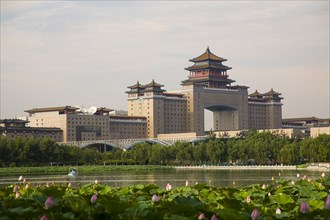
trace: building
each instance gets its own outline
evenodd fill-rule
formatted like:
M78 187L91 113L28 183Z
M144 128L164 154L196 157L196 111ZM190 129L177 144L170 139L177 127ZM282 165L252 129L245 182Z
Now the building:
M147 137L154 138L161 134L194 133L197 135L205 135L204 120L204 108L213 112L213 124L214 130L223 131L251 129L274 129L281 128L282 124L282 106L280 94L272 89L263 95L257 92L248 95L248 87L240 85L232 85L235 81L229 78L228 72L231 68L222 63L228 60L213 54L208 47L203 54L190 60L195 64L184 69L189 71L188 79L181 82L182 90L178 91L166 91L162 89L163 85L156 83L153 79L151 83L143 85L138 82L129 87L128 96L128 115L133 116L143 116L147 118Z
M92 107L88 110L70 106L63 106L61 107L39 108L35 108L24 111L30 114L29 115L28 120L30 121L30 125L36 127L48 127L50 126L60 128L63 132L63 137L61 141L65 142L74 141L104 140L115 139L127 139L132 137L139 138L145 137L146 129L146 118L137 117L109 116L112 109L104 108L105 107L100 108Z
M132 117L134 116L145 117L147 120L147 132L146 137L152 138L157 137L158 134L171 133L185 133L187 129L187 100L184 96L184 94L167 93L162 89L163 85L161 85L152 80L152 82L145 85L141 85L138 81L135 85L127 87L130 89L127 93L128 93L128 115Z
M45 127L41 128L37 127L28 127L25 125L29 122L25 120L13 119L5 119L0 121L0 137L5 137L10 139L16 137L22 137L27 138L31 137L38 138L49 138L57 142L62 141L63 137L63 132L60 128L50 127Z
M326 134L330 135L330 120L329 118L325 119L321 119L316 117L302 117L300 118L287 118L282 120L283 129L284 128L292 128L299 129L307 136L316 137L321 134Z

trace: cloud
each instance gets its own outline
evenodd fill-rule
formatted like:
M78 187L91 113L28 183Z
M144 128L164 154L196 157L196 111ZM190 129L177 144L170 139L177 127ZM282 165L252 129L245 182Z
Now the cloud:
M105 106L116 108L126 108L126 87L138 80L147 84L153 78L158 82L165 85L165 89L180 90L180 82L186 78L187 72L183 69L191 64L188 60L205 52L206 46L210 46L212 52L227 59L226 65L233 67L229 74L239 84L243 84L259 90L277 89L285 97L283 111L287 115L315 115L321 117L329 117L329 94L322 94L324 100L318 103L319 109L308 107L297 109L299 97L304 95L306 102L316 102L315 95L324 93L329 86L329 3L320 1L312 2L219 2L215 1L205 2L154 2L72 1L68 2L46 1L20 2L1 1L1 118L22 114L25 107L55 106L60 103L69 104L87 104ZM14 103L10 100L21 100L24 95L23 104Z

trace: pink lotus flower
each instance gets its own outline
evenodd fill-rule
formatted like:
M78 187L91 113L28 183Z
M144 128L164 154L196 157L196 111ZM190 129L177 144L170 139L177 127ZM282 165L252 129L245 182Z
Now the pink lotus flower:
M48 197L44 204L45 205L45 209L49 209L49 208L53 207L54 203L53 198L52 197Z
M172 185L168 183L166 186L166 190L169 191L172 189Z
M45 215L44 215L39 219L42 220L48 220L47 216Z
M259 210L255 208L252 212L251 215L251 219L254 220L258 220L260 216L260 214Z
M22 181L23 177L24 176L21 176L17 179L20 181Z
M309 213L310 212L310 208L307 202L302 202L300 208L301 213L306 214L304 213Z
M218 220L217 216L214 214L213 214L211 218L211 220Z
M91 203L95 203L97 199L97 195L95 193L91 198Z
M330 209L330 194L328 194L327 199L326 199L324 208L326 209Z
M23 182L24 183L26 183L26 179L24 177Z
M201 220L206 218L204 214L205 213L201 213L198 218L198 220Z
M160 198L155 194L152 196L152 202L154 202L154 203L159 201Z

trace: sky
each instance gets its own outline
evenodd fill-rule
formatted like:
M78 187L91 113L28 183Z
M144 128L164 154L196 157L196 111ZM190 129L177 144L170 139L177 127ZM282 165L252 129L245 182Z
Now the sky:
M188 72L183 69L193 64L188 60L203 54L208 46L213 53L228 60L223 64L233 68L228 73L230 78L237 81L231 85L244 85L249 87L249 94L257 90L261 93L266 93L272 88L277 92L282 93L283 101L282 112L283 118L309 117L330 118L329 57L329 1L135 1L13 1L1 0L1 68L1 97L0 119L28 116L24 110L33 108L54 107L67 105L88 107L93 106L127 110L127 87L138 82L146 84L154 80L164 86L166 91L181 90L181 81L187 79ZM207 112L207 122L211 118Z

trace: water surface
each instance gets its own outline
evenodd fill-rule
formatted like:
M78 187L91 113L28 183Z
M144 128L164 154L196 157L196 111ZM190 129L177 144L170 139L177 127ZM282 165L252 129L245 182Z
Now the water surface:
M95 182L97 180L103 184L113 186L113 187L152 183L165 187L167 183L171 183L173 187L184 186L187 180L188 180L190 184L205 183L218 187L230 187L234 184L237 186L244 186L252 184L266 184L270 182L272 177L278 178L280 176L287 179L297 180L297 173L299 173L301 179L305 175L309 178L315 179L320 177L323 171L298 170L195 170L191 169L183 170L179 169L177 170L173 170L159 170L137 171L115 171L95 173L85 174L80 174L76 177L70 177L66 175L25 175L24 178L33 185L43 184L48 183L67 184L70 182L73 184L79 183L82 185ZM18 183L18 176L0 176L0 186ZM328 178L330 175L330 171L325 172Z

